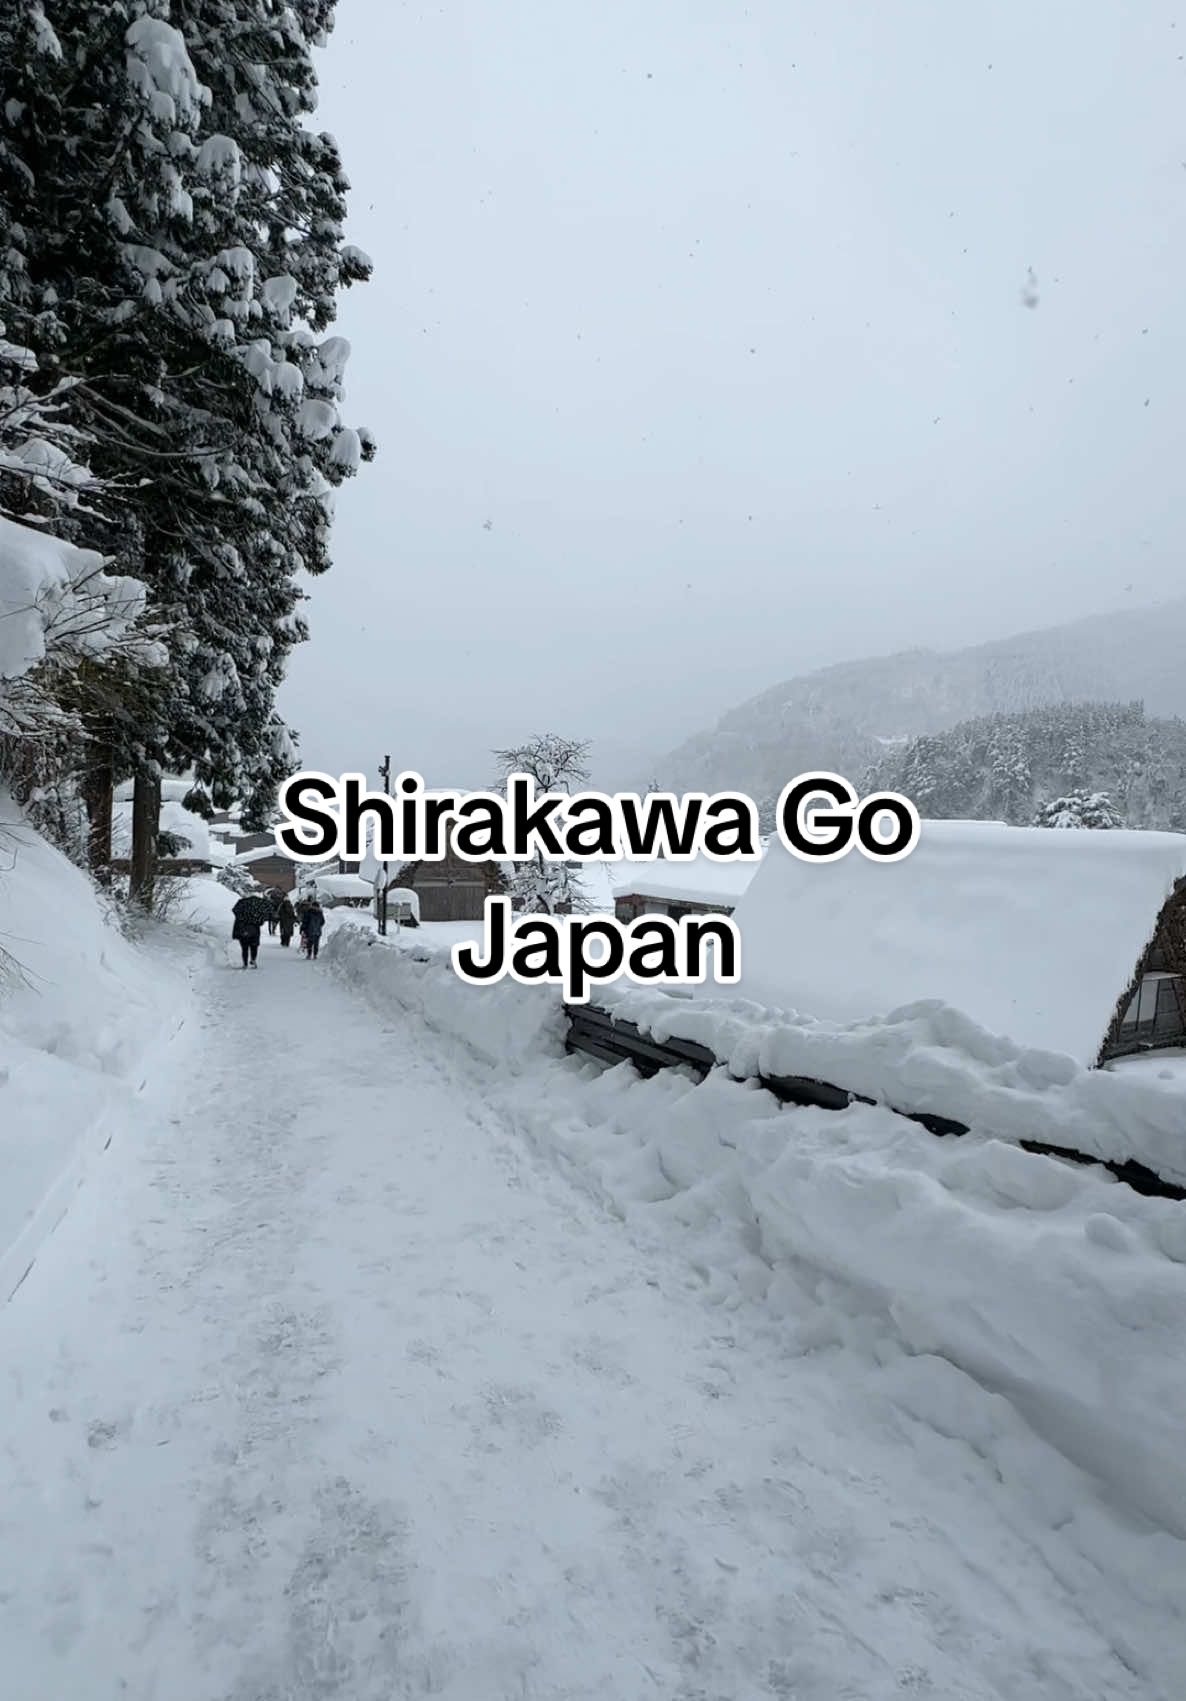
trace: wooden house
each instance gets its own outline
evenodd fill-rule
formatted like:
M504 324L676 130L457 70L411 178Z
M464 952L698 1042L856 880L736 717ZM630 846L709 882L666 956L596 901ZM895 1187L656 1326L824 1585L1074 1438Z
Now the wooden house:
M451 849L443 860L437 861L413 861L398 867L392 863L391 886L414 890L419 900L421 922L464 921L482 921L486 897L505 893L508 888L507 876L501 864L494 861L470 863L458 858Z
M1134 970L1133 977L1118 1002L1101 1050L1101 1061L1145 1051L1186 1046L1186 878L1180 879L1160 912L1154 933Z
M234 865L243 868L262 889L274 888L290 894L301 881L302 866L280 851L270 835L252 835L265 841L234 857Z
M234 843L234 849L236 857L267 847L275 848L275 838L273 833L269 831L245 834L240 833L235 836Z
M701 856L690 862L678 862L665 859L608 864L613 895L614 914L626 924L644 914L678 917L689 915L710 914L731 915L752 880L758 864L753 862L717 863Z

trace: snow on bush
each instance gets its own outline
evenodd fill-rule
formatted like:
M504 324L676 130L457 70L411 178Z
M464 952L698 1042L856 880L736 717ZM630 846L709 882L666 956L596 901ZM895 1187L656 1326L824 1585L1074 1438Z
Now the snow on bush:
M423 941L422 929L380 938L368 929L346 923L330 933L321 955L336 973L379 1006L393 1006L423 1018L432 1028L461 1041L483 1061L513 1070L528 1067L538 1058L562 1050L566 1023L556 988L525 986L507 979L485 988L467 984L454 976L447 948L436 948Z

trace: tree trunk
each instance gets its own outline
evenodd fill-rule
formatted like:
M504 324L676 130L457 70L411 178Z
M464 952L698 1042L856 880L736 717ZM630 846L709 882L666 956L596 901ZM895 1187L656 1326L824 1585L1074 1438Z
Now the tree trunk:
M137 772L134 781L129 899L146 910L151 910L154 896L161 797L160 778Z
M98 743L92 746L82 780L81 788L88 819L88 864L92 876L104 883L108 880L112 851L114 774L112 750L104 744Z

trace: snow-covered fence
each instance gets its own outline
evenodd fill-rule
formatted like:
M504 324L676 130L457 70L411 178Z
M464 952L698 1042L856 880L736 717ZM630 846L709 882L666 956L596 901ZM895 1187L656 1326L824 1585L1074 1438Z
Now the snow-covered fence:
M682 1066L706 1075L718 1067L737 1079L757 1082L782 1102L841 1110L854 1103L882 1104L939 1136L959 1136L973 1130L1009 1140L1028 1152L1101 1165L1141 1194L1186 1201L1186 1094L1079 1067L1067 1058L1025 1049L983 1032L957 1013L935 1003L912 1005L882 1020L844 1027L811 1022L751 1005L681 999L619 985L604 988L602 1006L567 1006L566 1048L612 1063L628 1060L644 1074Z
M481 1059L516 1074L544 1057L577 1051L611 1065L628 1059L644 1076L675 1068L761 1085L781 1102L840 1111L853 1104L882 1105L939 1136L972 1134L1005 1141L1030 1153L1101 1165L1139 1194L1186 1202L1186 1093L1181 1080L1164 1084L1151 1073L1085 1069L1069 1057L1025 1047L984 1031L960 1013L934 1001L913 1004L867 1023L823 1023L740 1000L675 995L618 981L601 988L598 1006L564 1007L557 988L504 981L480 988L461 981L452 972L447 949L419 932L382 941L369 929L344 924L322 950L335 971L380 1007L397 1006L463 1043Z

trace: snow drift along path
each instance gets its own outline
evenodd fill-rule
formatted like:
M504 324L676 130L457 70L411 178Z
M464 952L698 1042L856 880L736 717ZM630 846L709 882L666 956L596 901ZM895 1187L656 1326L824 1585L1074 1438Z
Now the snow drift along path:
M0 1320L4 1480L0 1503L0 1668L12 1696L100 1701L390 1701L399 1698L698 1701L770 1697L823 1701L928 1693L952 1701L1166 1701L1165 1625L1146 1621L1118 1578L1031 1538L1025 1510L975 1452L862 1390L857 1356L788 1357L774 1328L706 1305L701 1281L675 1258L634 1246L622 1225L529 1153L485 1105L479 1070L414 1021L391 1030L322 972L266 939L259 970L196 968L200 1020L169 1054L170 1078L154 1082Z

